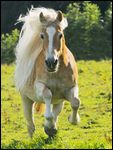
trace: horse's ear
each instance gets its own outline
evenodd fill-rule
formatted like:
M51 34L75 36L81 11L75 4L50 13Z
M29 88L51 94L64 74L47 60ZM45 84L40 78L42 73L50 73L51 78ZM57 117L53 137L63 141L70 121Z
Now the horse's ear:
M61 11L56 12L58 13L57 18L56 20L60 22L62 21L63 17L63 15Z
M39 16L40 20L41 23L45 23L46 22L46 18L44 16L42 12L41 12Z

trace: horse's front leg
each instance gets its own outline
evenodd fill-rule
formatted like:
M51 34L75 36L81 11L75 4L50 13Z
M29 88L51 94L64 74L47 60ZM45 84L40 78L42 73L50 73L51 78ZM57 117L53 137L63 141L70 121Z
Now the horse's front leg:
M52 110L51 102L52 98L52 94L50 90L42 83L38 82L36 85L36 89L37 97L39 98L43 98L44 103L45 101L45 107L46 105L45 109L46 107L45 112L45 118L44 129L47 135L48 134L50 136L54 136L52 135L56 134L56 132L54 120Z
M68 119L70 123L74 124L78 124L80 120L79 113L78 115L78 110L80 105L80 101L78 97L78 87L76 84L76 86L69 90L69 91L66 96L66 98L70 101L72 109L72 112Z
M51 91L47 88L46 87L43 93L43 95L46 107L45 114L45 127L44 127L46 134L48 134L50 136L54 136L55 135L57 131L55 127L55 124L53 116L52 108L51 103L52 95Z

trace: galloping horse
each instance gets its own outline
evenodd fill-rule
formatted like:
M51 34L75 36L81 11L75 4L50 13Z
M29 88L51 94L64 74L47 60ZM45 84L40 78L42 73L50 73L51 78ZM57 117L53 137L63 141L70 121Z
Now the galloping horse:
M34 123L32 115L33 105L35 103L39 103L38 107L42 108L41 107L44 102L45 106L45 120L44 127L45 131L48 136L52 136L56 134L57 130L56 124L58 116L62 109L64 99L70 102L72 109L72 113L68 118L69 122L73 124L77 124L80 119L78 114L78 110L80 103L78 96L78 89L77 78L78 74L77 70L77 66L73 55L67 47L65 43L65 39L63 31L68 26L67 19L63 15L61 11L56 11L52 9L42 8L32 8L26 16L20 16L18 20L20 22L24 22L20 35L19 41L16 48L16 64L15 77L16 85L21 95L24 109L24 114L27 122L28 132L31 138L35 129Z

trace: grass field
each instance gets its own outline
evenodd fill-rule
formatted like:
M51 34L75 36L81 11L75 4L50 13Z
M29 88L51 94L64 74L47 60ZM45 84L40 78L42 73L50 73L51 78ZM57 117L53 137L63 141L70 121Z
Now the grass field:
M58 132L57 136L53 139L49 139L47 135L44 133L43 126L44 119L43 114L40 115L35 112L35 120L36 130L34 136L32 140L28 137L25 119L23 115L22 105L20 96L18 92L16 91L14 83L14 68L15 68L14 64L10 65L11 66L6 65L2 65L1 70L2 74L2 78L1 93L2 99L1 106L2 104L1 117L2 144L1 148L4 149L63 149L105 149L111 149L112 147L111 143L112 139L112 104L111 106L112 101L111 97L112 83L111 84L112 76L112 64L111 60L102 60L97 62L95 61L78 61L79 75L79 93L81 101L81 105L79 110L81 121L79 125L75 126L70 124L67 119L71 111L70 104L66 102L62 111L59 117L58 128Z

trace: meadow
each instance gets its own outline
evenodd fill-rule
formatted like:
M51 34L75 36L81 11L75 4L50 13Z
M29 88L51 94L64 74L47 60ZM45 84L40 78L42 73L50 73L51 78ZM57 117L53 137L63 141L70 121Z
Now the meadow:
M59 116L58 127L58 131L57 135L53 139L49 139L45 133L43 128L44 118L43 114L37 114L37 112L34 112L36 130L32 140L28 137L25 119L23 115L23 110L20 96L18 92L15 87L14 80L14 74L15 66L14 64L8 65L5 64L1 66L1 71L2 75L1 80L2 81L1 86L1 100L2 98L1 104L2 108L1 109L1 144L2 142L1 148L4 149L111 149L112 147L112 92L111 94L112 86L112 60L102 60L98 61L92 60L86 61L80 60L82 61L78 61L79 79L79 96L81 101L81 105L79 111L80 116L81 120L80 124L75 126L70 124L67 118L71 112L71 108L68 102L65 102L63 110Z

